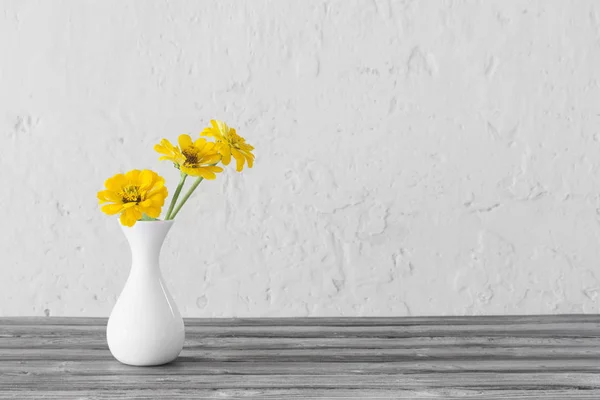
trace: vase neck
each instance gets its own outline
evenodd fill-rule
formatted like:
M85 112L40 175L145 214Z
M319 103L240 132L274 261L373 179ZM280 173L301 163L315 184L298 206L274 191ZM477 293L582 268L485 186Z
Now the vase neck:
M132 271L140 268L147 269L158 269L160 252L162 246L167 234L172 226L173 221L139 221L132 227L121 226L130 246L132 258Z

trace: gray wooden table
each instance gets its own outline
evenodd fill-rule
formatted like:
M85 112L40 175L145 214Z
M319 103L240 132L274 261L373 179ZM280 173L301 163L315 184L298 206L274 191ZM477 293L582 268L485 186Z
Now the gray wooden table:
M565 316L400 318L186 319L186 343L179 360L165 366L144 368L122 365L112 358L105 341L105 319L73 318L0 318L0 398L29 399L186 399L201 398L220 399L243 398L274 399L326 398L395 399L600 399L600 316L569 315Z

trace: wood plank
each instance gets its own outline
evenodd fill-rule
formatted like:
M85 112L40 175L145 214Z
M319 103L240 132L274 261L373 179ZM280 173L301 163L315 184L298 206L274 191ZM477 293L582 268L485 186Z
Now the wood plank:
M338 338L361 337L396 338L403 338L427 336L432 337L520 337L543 338L562 337L560 338L579 337L600 338L600 323L594 323L583 324L561 323L550 323L541 325L529 324L524 325L514 324L462 326L461 325L423 326L353 326L347 327L323 326L204 326L186 327L186 334L199 336L224 337L258 337L301 338ZM56 326L13 325L0 327L0 337L15 336L45 337L71 335L86 335L91 332L103 334L105 330L105 326L86 326L82 325Z
M3 360L0 364L0 372L3 376L16 375L114 375L124 376L131 375L268 375L276 374L281 375L317 375L321 374L340 375L362 374L381 375L435 373L459 374L470 372L493 373L501 374L508 373L559 372L570 374L575 373L600 373L600 363L593 359L573 360L507 360L452 360L443 362L427 359L416 362L412 360L404 360L383 363L365 362L301 362L241 361L235 362L213 361L183 356L179 358L173 363L158 367L146 368L133 367L121 364L111 357L94 358L90 360Z
M0 394L0 398L5 399L34 400L42 399L55 400L114 400L126 399L130 400L153 399L185 400L194 399L259 399L272 400L291 399L405 399L436 400L482 399L489 400L598 400L600 396L600 390L586 390L570 389L548 390L544 389L524 390L436 389L418 389L414 390L392 389L314 389L310 388L298 389L195 389L159 390L138 388L130 390L114 390L108 388L100 390L78 390L13 392L14 396L8 393Z
M487 359L503 360L507 362L521 359L542 361L547 360L600 360L600 348L587 347L583 348L553 348L551 352L546 348L522 348L518 349L506 348L489 348L437 347L435 348L407 349L359 349L353 348L343 349L339 348L329 349L316 348L312 349L246 349L236 350L222 349L212 350L200 348L185 348L181 354L182 360L235 362L244 361L256 362L261 361L270 361L274 363L285 362L363 362L384 363L398 361L412 361L417 362L427 359L435 360L441 363L449 361L475 361ZM111 355L106 345L101 348L74 348L69 346L64 348L46 348L42 349L20 348L16 349L8 348L3 349L0 355L0 361L37 360L81 360L110 359Z
M595 323L600 324L600 315L590 314L572 314L568 315L538 315L466 316L398 317L293 317L271 318L185 318L185 324L190 327L201 326L292 326L336 326L340 327L363 326L399 326L422 325L466 325L470 326L481 325L526 324L539 325L557 323ZM71 317L0 317L0 326L17 325L65 325L106 326L107 318Z
M565 348L600 348L600 338L559 338L499 337L427 337L429 336L403 338L399 340L391 340L387 338L317 338L223 337L197 336L190 332L186 333L185 349L227 349L231 350L254 349L277 350L300 348L315 349L355 348L360 349L411 349L446 347L511 348L515 349L538 348L547 348L550 353L554 347ZM70 335L40 336L26 335L8 335L0 336L0 348L56 349L61 348L72 348L107 349L106 337L104 332L95 332L81 337L76 340Z
M500 375L493 373L469 372L458 374L441 373L390 375L331 375L327 374L313 375L229 375L225 376L215 375L171 375L167 376L155 375L128 375L126 380L114 375L70 375L57 380L56 376L38 375L12 375L10 379L2 378L0 388L5 391L20 390L63 390L67 388L74 390L84 390L92 387L118 389L144 388L158 390L175 390L183 387L187 389L299 389L303 388L322 389L405 389L440 388L497 390L519 388L523 390L536 389L562 389L575 388L579 390L588 390L600 388L600 375L591 373L566 374L562 373L505 373Z

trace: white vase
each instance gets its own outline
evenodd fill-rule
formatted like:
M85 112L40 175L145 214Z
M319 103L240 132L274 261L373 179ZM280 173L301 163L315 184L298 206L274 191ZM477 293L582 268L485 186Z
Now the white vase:
M159 265L160 249L174 221L139 221L132 227L121 226L130 246L132 258L131 270L123 291L113 309L107 324L107 342L112 355L122 363L137 366L149 366L165 364L177 358L183 347L185 332L183 320L162 278Z

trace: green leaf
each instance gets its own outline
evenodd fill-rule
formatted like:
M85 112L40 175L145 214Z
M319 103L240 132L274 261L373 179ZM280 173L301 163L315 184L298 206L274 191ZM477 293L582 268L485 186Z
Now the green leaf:
M159 221L157 220L159 219L150 217L144 213L142 216L141 220L144 221Z

